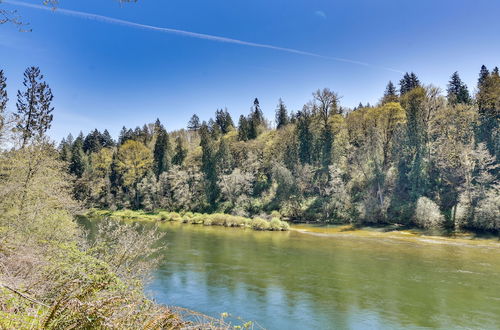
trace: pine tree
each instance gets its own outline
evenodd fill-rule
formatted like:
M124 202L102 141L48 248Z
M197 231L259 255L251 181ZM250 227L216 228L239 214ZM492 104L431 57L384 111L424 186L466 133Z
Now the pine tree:
M191 117L191 118L187 126L189 130L193 131L197 131L199 130L201 126L199 117L195 114Z
M276 125L277 129L280 129L289 124L289 120L290 121L288 116L287 109L282 99L280 97L279 102L276 111L276 116L275 114L276 120Z
M241 115L239 119L238 128L238 140L242 141L246 141L248 140L249 128L249 124L247 118L243 115Z
M420 82L417 76L413 72L409 73L407 71L404 76L400 81L400 94L401 96L414 89L421 86Z
M253 106L248 120L249 124L248 133L248 138L249 140L257 138L260 132L259 133L260 128L264 123L264 119L262 111L260 107L260 105L259 101L256 97L254 101L254 106Z
M73 144L71 151L71 158L69 167L69 171L78 178L81 178L87 167L87 158L83 149L84 139L81 132Z
M170 151L171 148L170 145L169 135L163 126L161 126L158 133L154 148L154 159L153 163L154 167L154 171L157 177L158 177L164 172L169 170L171 162Z
M215 158L217 169L217 173L220 175L227 174L231 173L231 171L233 167L233 158L228 145L225 139L223 138L222 138L219 143L218 151L217 152Z
M382 100L382 104L384 104L392 102L398 102L398 99L397 90L395 86L392 82L393 81L389 81L386 87L386 89L384 93L384 96Z
M467 87L462 81L459 76L458 72L454 72L449 82L447 91L448 93L448 101L452 104L469 104L471 100L469 92Z
M2 136L4 125L5 127L5 112L8 100L6 79L3 70L0 70L0 142Z
M305 108L297 113L297 127L298 147L298 151L299 159L302 164L310 164L312 160L313 139L313 135L311 129L311 116L308 110Z
M227 109L221 110L223 109L220 109L216 111L216 117L215 122L218 127L218 128L222 134L227 134L234 126L234 125L233 121Z
M176 142L175 153L172 159L172 164L180 166L182 166L185 159L187 155L187 150L184 146L183 140L179 135L176 139Z
M478 82L478 89L481 89L484 83L489 76L490 75L489 71L485 65L482 65L479 75Z
M96 128L95 130L88 134L85 139L83 144L83 148L84 152L89 153L95 153L99 151L102 147L102 141L101 134Z
M115 142L107 129L105 129L101 136L102 140L101 142L102 146L103 147L107 148L111 148L115 146Z
M209 205L213 208L215 208L219 193L217 169L216 153L209 129L206 123L203 123L201 126L199 131L200 135L200 145L202 149L202 164L201 168L204 175L206 182L205 188L205 192Z
M32 137L42 137L50 127L53 118L52 111L55 109L50 105L53 99L53 95L51 90L47 83L43 79L44 77L41 73L39 67L29 67L24 73L24 79L23 84L26 90L22 92L19 89L17 96L17 112L16 116L17 122L17 129L22 133L22 146L24 147Z

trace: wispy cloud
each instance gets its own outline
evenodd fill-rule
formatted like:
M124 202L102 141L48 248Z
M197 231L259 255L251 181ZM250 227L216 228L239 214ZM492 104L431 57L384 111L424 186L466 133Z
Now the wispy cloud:
M327 19L327 16L325 12L320 10L318 10L314 12L315 15L323 19Z
M257 43L219 36L163 27L153 26L95 14L71 10L60 8L54 9L50 7L22 2L13 0L4 0L2 3L23 7L47 11L64 15L77 17L101 22L110 24L119 25L140 29L184 36L194 38L218 42L242 45L251 47L268 49L295 54L306 56L313 57L358 65L400 73L402 73L402 71L369 63L346 58L326 56L310 52L267 44Z

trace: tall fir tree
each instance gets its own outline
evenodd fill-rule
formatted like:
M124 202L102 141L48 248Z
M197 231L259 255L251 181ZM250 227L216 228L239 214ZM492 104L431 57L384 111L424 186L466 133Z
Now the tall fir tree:
M459 76L458 72L454 72L450 79L448 84L447 93L448 101L452 104L469 104L471 101L470 95L467 86L462 81Z
M114 140L107 129L105 129L101 136L102 140L102 147L109 148L111 148L115 146L116 145Z
M312 160L313 138L313 134L311 130L311 124L312 120L311 115L308 110L305 108L297 113L297 129L298 149L298 153L299 159L302 164L310 164Z
M16 117L17 125L17 129L22 135L22 144L23 148L31 138L43 136L50 127L53 117L52 113L54 109L51 105L53 98L52 91L47 83L43 81L44 77L41 73L39 67L29 67L24 73L24 78L23 85L26 89L23 91L19 90L17 96L17 112Z
M197 131L200 129L201 125L199 117L195 114L193 114L193 115L188 123L188 126L187 126L190 131Z
M8 99L6 78L3 70L0 70L0 142L2 137L3 131L5 124L5 116Z
M480 71L478 81L478 89L481 89L484 83L489 76L490 75L489 71L485 65L482 65Z
M395 86L392 82L393 81L389 81L386 87L382 101L382 104L384 104L392 102L398 102L399 98L398 97L397 90Z
M249 137L248 138L249 130L249 123L247 119L244 115L240 115L239 121L238 124L238 140L243 141L247 141Z
M78 178L82 177L87 167L87 158L83 149L84 139L83 135L81 132L75 140L72 146L71 151L71 158L69 167L69 171Z
M176 144L175 151L174 155L172 159L172 164L175 165L182 166L186 157L188 152L184 144L183 140L179 135L176 139Z
M260 103L257 97L254 101L254 105L252 108L250 115L248 119L249 124L248 135L248 139L255 139L259 135L261 127L264 123L264 120L263 113L260 107Z
M170 169L171 161L171 155L170 148L171 150L169 135L164 127L161 125L159 129L154 147L153 155L154 157L153 164L155 173L158 178L162 173L167 171Z
M408 92L416 88L421 86L420 82L418 78L415 73L411 72L411 73L406 72L404 76L400 81L400 95L402 96Z
M208 203L213 210L216 206L216 204L219 194L217 167L216 155L217 151L215 149L211 134L208 126L206 123L202 123L199 131L200 135L200 145L202 149L202 161L201 168L206 182L205 189L206 198Z
M280 97L279 102L276 111L275 119L276 121L276 125L277 129L280 129L284 127L289 124L290 121L288 115L287 109L282 99Z
M222 134L227 134L234 126L233 120L232 120L231 116L227 110L227 109L221 110L223 109L219 109L216 111L215 118L216 116L215 122Z

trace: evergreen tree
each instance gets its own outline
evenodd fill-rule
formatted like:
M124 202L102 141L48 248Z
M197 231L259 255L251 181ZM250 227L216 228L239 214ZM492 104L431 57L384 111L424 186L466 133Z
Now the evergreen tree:
M409 73L407 71L404 76L400 81L400 94L401 96L414 89L421 86L420 82L417 76L413 72Z
M216 117L215 122L218 127L218 128L222 134L227 134L234 126L234 125L233 121L227 109L221 110L223 109L220 109L216 111Z
M276 125L277 129L280 129L290 123L288 122L290 121L288 116L287 109L282 99L280 97L279 102L276 111L276 116L275 114L276 121Z
M250 138L248 136L249 134L249 123L247 119L244 115L240 115L238 126L238 140L242 141L246 141Z
M69 167L69 171L78 178L81 178L87 167L87 158L83 149L84 139L81 132L73 144L71 151L71 158Z
M492 75L498 77L500 76L500 72L498 67L495 67L492 72Z
M16 116L17 122L17 129L22 133L22 146L24 147L30 139L37 136L39 137L44 135L46 131L50 128L53 117L52 112L55 109L50 105L53 99L53 95L49 86L43 79L44 77L41 73L39 67L29 67L24 73L24 79L23 84L25 91L18 91L17 98L17 112Z
M96 128L95 130L88 134L85 139L83 144L83 148L84 152L89 153L95 153L99 151L102 147L102 141L101 134Z
M462 81L459 76L458 72L454 72L449 82L447 91L448 93L448 101L452 104L469 104L471 100L469 92L467 86Z
M231 173L233 166L233 158L228 145L225 139L223 138L222 138L219 143L218 152L217 150L215 162L216 160L217 171L218 175L229 174Z
M199 130L201 126L199 117L195 114L191 117L191 118L188 124L188 129L192 131L197 131Z
M0 142L2 136L3 130L5 123L5 112L8 100L6 79L3 70L0 70Z
M384 104L392 102L398 102L398 97L396 87L390 80L386 87L386 89L384 93L384 96L382 100L382 104Z
M201 126L199 131L200 135L200 145L202 149L202 161L201 168L206 182L205 189L207 200L211 208L215 208L219 193L217 169L216 153L209 129L206 123L203 123Z
M157 138L154 147L154 153L153 151L154 159L153 163L155 175L158 177L164 172L169 170L171 162L170 151L171 148L170 145L169 135L162 125L159 130Z
M115 146L115 142L107 129L105 129L101 136L102 141L101 142L102 147L109 148L111 148Z
M183 140L179 135L176 139L176 142L175 153L172 159L172 164L180 166L182 166L186 157L188 152L186 148L184 146Z
M71 133L66 137L68 138L63 138L59 146L59 151L60 159L65 162L69 162L71 161L72 153L72 149L74 141L72 134Z
M256 98L254 101L254 106L253 106L248 120L249 124L248 133L248 139L256 139L259 134L260 127L264 124L264 119L262 111L260 107L260 104L258 99Z
M310 164L312 160L313 139L313 135L311 129L311 123L312 119L310 114L308 110L305 108L297 113L297 127L298 147L298 151L299 159L302 164Z
M479 75L478 82L478 89L482 89L481 88L486 80L489 76L490 75L489 71L485 65L482 65Z

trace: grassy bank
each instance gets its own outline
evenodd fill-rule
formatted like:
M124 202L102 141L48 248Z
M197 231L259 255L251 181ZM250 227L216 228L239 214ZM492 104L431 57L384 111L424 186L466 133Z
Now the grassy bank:
M219 213L210 214L206 214L187 212L182 213L163 211L150 212L129 210L110 211L108 210L90 210L87 215L91 217L108 217L119 220L139 220L179 222L192 224L196 224L208 226L219 226L245 228L262 231L285 231L289 230L289 226L287 222L283 221L276 217L274 217L269 220L260 217L250 218Z

